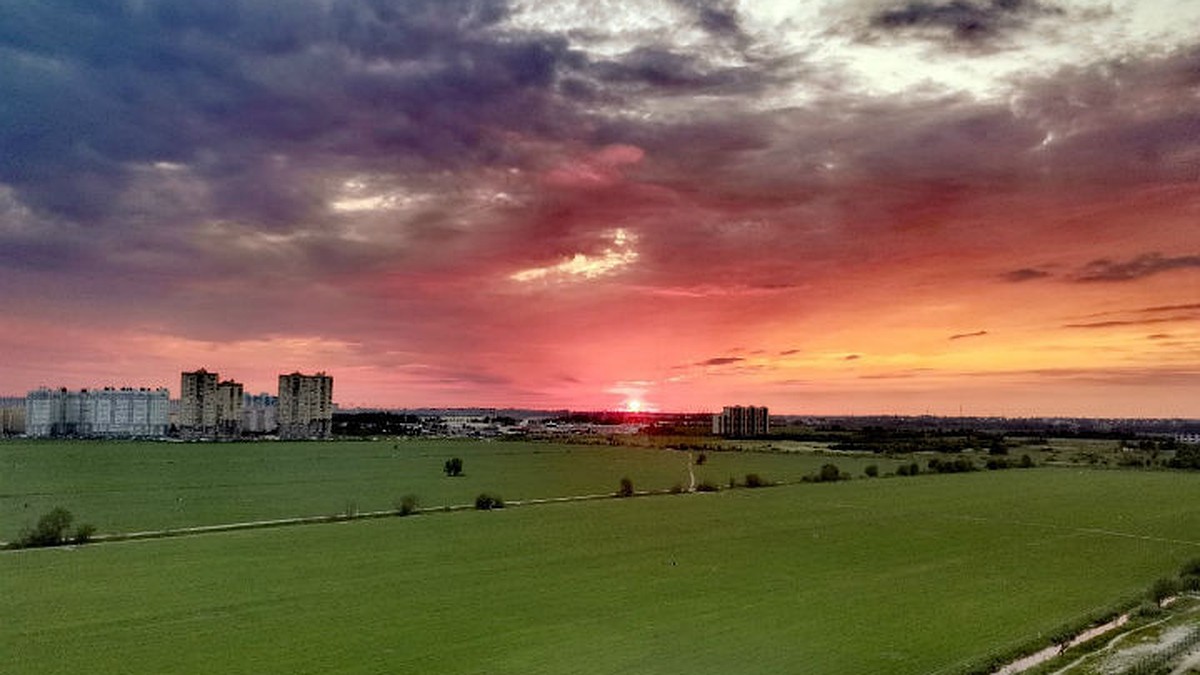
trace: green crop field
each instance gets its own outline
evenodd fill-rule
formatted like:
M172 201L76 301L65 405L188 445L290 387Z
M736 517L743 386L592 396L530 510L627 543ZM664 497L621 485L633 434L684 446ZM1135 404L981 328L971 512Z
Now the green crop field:
M1183 561L1200 556L1200 476L1184 473L1040 469L846 482L522 507L495 512L461 512L0 554L0 652L5 672L24 673L723 673L950 673L1144 592L1155 578L1175 572ZM599 455L577 461L577 466L604 473L599 486L632 467L603 465Z
M403 495L414 494L427 507L471 503L480 492L492 491L509 500L614 492L625 475L639 491L689 485L687 452L546 443L449 440L416 440L408 441L297 443L186 443L57 441L0 443L0 540L13 540L41 514L59 505L105 532L121 532L268 519L390 509ZM877 464L882 472L890 471L898 461L865 457L725 452L708 454L708 462L695 468L696 479L722 485L753 471L770 481L795 481L829 461L858 476L867 464ZM448 479L441 468L450 456L464 459L465 476Z

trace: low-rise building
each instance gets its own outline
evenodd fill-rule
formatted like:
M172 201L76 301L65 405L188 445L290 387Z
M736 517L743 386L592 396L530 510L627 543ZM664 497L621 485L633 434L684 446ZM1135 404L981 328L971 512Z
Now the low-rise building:
M73 391L43 388L29 392L25 400L25 434L31 437L106 437L110 438L157 437L165 435L168 427L169 395L165 388L156 388L106 387L101 389Z

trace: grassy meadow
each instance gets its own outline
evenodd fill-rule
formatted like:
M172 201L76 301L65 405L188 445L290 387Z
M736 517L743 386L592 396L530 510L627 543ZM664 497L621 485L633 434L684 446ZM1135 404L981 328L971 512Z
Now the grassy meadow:
M195 443L52 441L15 441L0 443L0 540L13 540L42 513L61 505L102 533L135 531L269 519L391 509L404 494L415 494L425 507L471 503L484 490L512 500L615 492L623 475L629 477L639 491L689 485L688 453L673 450L548 443L421 439L394 441ZM723 485L752 471L771 481L792 481L814 472L824 463L834 461L842 470L860 477L866 464L877 464L883 473L901 462L882 458L760 453L708 452L706 464L694 467L697 480ZM466 475L450 479L442 473L443 463L452 456L463 458Z
M1200 476L1183 473L1042 469L840 482L547 505L490 512L472 511L0 554L0 649L9 672L30 673L697 673L952 673L1138 594L1200 552ZM574 457L579 466L603 473L602 487L634 467L603 464L603 455ZM585 470L564 462L555 466L576 481ZM510 485L551 485L546 476ZM633 455L625 461L654 463L653 455ZM459 450L470 470L482 461ZM668 461L662 479L677 480Z

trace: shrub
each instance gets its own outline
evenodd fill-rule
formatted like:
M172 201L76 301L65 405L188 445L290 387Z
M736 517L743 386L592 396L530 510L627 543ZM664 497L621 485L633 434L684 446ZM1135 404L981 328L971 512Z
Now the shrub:
M1035 466L1035 465L1031 457L1027 454L1023 454L1020 460L1019 465L1020 468L1031 468Z
M748 473L745 477L745 486L749 488L758 488L766 485L766 483L758 473Z
M835 482L841 479L841 473L837 466L833 464L824 464L821 468L817 478L818 482Z
M461 458L456 457L446 460L443 471L447 476L454 477L463 475L463 462Z
M41 516L33 529L23 532L18 542L21 547L44 547L61 545L65 540L65 534L73 519L73 515L66 509L62 507L56 507L49 512Z
M873 478L879 476L879 471L877 465L872 464L865 467L864 472L867 477Z
M634 487L631 479L627 477L620 478L620 486L617 494L621 497L631 497L634 493Z
M401 516L407 516L416 512L418 508L418 499L415 495L409 494L401 498L395 505L397 514Z
M668 491L672 494L679 494L683 492L683 488L681 484L677 483L670 487Z
M718 486L708 481L702 481L696 485L696 491L701 492L716 492L719 490Z
M910 476L910 467L907 465L900 465L896 470L896 475L901 476Z
M1164 577L1156 580L1150 589L1149 594L1150 598L1157 603L1161 604L1163 600L1178 593L1180 589L1180 583L1174 579Z
M731 475L728 480L728 486L731 490L732 489L737 487L736 479Z
M1143 617L1155 617L1161 615L1164 611L1162 607L1157 603L1148 601L1140 604L1135 611L1136 616Z
M485 510L502 509L505 505L503 500L499 496L486 493L480 493L475 500L475 510Z
M1200 591L1200 575L1192 574L1188 574L1181 577L1179 582L1181 589L1192 592Z
M707 459L707 454L702 452L696 457L695 463L697 466L706 464Z
M1195 558L1186 562L1182 567L1180 571L1180 576L1200 575L1200 558Z

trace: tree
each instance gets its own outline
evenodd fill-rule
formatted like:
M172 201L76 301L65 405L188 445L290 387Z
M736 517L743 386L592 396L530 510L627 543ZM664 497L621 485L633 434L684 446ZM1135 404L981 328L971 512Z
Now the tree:
M22 547L39 547L56 546L65 542L65 534L73 519L71 512L62 507L57 507L40 517L35 527L31 530L26 530L20 538L19 542Z
M444 467L444 472L447 476L454 477L463 475L463 462L461 458L455 457L445 461Z
M631 479L624 477L620 481L620 486L618 492L618 496L623 497L631 497L634 493L634 487Z

